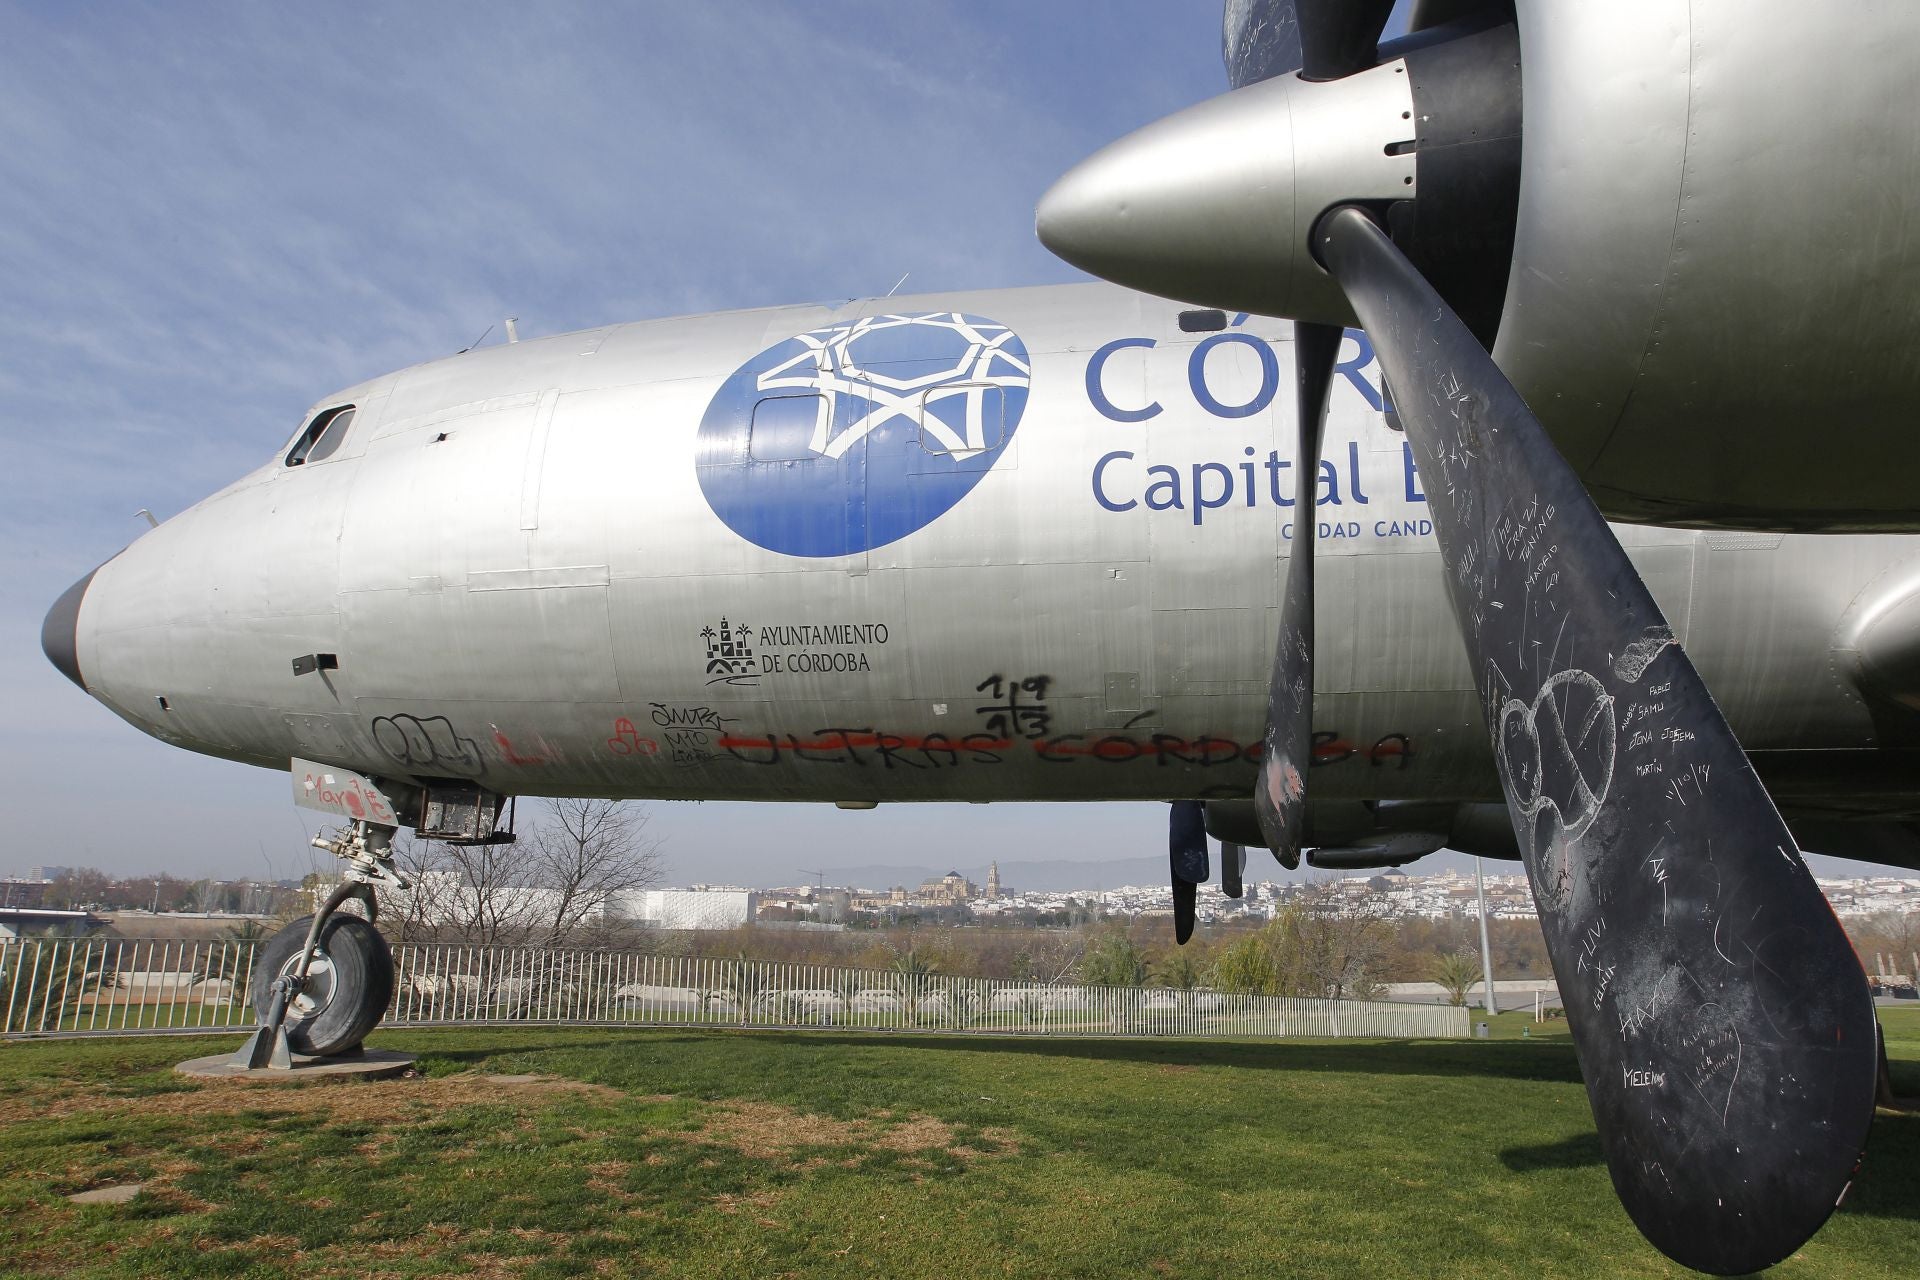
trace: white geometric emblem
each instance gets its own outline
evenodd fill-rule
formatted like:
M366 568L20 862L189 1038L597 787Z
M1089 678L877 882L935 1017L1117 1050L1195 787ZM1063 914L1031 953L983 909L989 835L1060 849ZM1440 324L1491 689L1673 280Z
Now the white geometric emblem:
M814 453L837 460L871 432L899 416L937 442L943 451L964 460L998 444L988 438L984 416L987 391L1029 387L1030 364L1006 348L1018 342L1010 328L953 312L872 316L796 336L803 351L758 375L759 390L794 389L817 393L816 421L808 447ZM959 340L940 339L935 351L957 350L958 356L946 369L901 379L861 367L855 349L863 338L906 326L945 331ZM964 404L959 432L931 410L959 399ZM837 409L843 395L867 406L857 420L842 422ZM917 351L913 363L918 367L926 363Z

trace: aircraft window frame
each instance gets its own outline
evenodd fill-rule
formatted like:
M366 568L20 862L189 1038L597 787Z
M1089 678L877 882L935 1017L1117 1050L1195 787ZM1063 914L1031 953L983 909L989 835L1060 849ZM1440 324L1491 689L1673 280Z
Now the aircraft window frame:
M354 403L329 407L317 414L299 434L284 458L284 468L291 468L325 460L336 452L350 429L357 407Z
M1178 328L1183 333L1209 333L1223 331L1229 327L1226 313L1220 309L1193 309L1180 312L1177 318Z
M923 392L919 398L915 439L921 451L929 456L952 458L963 462L997 448L1006 438L1007 402L1007 388L996 383L951 383ZM964 447L957 450L927 430L928 398L931 394L947 398L956 390L975 389L995 393L991 399L997 406L997 414L982 418L983 442L979 448ZM935 414L935 418L948 433L952 429Z
M813 452L809 445L801 445L799 453L768 447L768 434L756 431L763 408L776 404L781 407L774 412L792 412L793 408L788 402L802 400L809 401L816 419L824 403L828 412L832 410L832 402L819 392L800 392L791 394L764 396L755 402L749 425L746 456L747 461L761 463L800 463L820 460L824 455Z

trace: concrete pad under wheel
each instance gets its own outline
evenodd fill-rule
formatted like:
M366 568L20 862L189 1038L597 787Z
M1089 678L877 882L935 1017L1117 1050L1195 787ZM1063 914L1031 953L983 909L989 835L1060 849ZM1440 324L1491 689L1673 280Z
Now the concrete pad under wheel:
M311 1057L294 1054L291 1068L283 1070L268 1068L249 1069L233 1064L232 1053L211 1055L181 1062L174 1067L177 1073L194 1078L272 1082L291 1082L321 1079L338 1080L377 1080L398 1077L410 1071L418 1056L387 1050L364 1050L354 1054L337 1057Z

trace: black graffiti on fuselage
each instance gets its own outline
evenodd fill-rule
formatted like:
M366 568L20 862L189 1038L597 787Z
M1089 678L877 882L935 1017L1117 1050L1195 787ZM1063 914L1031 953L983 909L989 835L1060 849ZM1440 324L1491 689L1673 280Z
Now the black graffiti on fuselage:
M1051 726L1051 713L1046 702L1047 689L1053 682L1053 676L1042 674L1013 679L995 673L980 681L974 691L994 700L975 709L976 714L983 717L985 728L996 735L1009 738L1040 739L1046 736Z
M373 719L371 726L372 737L382 751L399 763L423 772L437 772L472 777L483 773L484 765L477 742L460 734L446 716L421 717L404 713Z
M725 725L733 722L733 718L720 715L714 708L706 705L683 705L652 702L649 706L651 719L656 726L667 729L690 729L720 731Z
M662 733L662 738L667 748L669 762L679 767L695 767L719 758L708 733L700 730L667 730Z
M1338 764L1358 756L1366 758L1374 767L1380 767L1397 758L1399 770L1410 767L1415 754L1411 737L1404 733L1389 733L1378 738L1367 748L1359 748L1335 731L1316 731L1312 736L1312 765L1316 767Z
M1001 764L1012 741L990 733L905 735L864 728L827 727L816 730L807 738L792 733L755 736L727 735L717 745L735 760L756 765L777 765L783 758L810 764L834 764L866 767L876 763L885 769L904 768L921 769L955 767L962 763Z

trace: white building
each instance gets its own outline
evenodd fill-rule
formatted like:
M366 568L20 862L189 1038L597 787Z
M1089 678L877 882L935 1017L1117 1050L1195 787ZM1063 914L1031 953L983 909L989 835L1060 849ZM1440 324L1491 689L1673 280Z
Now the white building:
M559 890L526 886L497 886L488 891L485 900L455 872L429 871L418 876L412 888L394 893L396 907L431 927L465 923L481 918L514 926L544 925L552 921L565 905ZM329 877L312 885L309 891L316 902L337 886L338 877ZM579 923L596 923L604 913L596 908L585 911Z
M735 928L752 922L757 908L757 893L738 887L696 886L690 889L649 890L622 896L615 905L614 913L636 922L659 928L681 930Z

